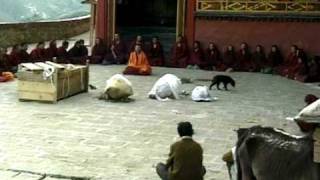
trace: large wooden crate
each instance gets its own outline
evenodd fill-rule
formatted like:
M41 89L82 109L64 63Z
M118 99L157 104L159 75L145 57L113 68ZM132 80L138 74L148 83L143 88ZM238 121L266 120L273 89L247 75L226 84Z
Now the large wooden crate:
M86 66L76 65L72 65L58 64L50 62L46 62L44 63L24 63L19 66L19 70L17 74L18 78L18 92L19 100L24 101L33 100L38 101L53 102L84 92L88 92L89 70L88 63ZM52 69L54 69L53 74ZM47 72L47 74L44 73Z

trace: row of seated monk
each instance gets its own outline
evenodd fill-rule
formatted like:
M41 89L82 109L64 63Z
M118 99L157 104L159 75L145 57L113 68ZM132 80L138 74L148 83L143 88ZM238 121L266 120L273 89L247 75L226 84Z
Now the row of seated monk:
M290 46L290 53L284 58L280 50L276 44L272 46L267 56L262 45L257 45L253 53L246 43L241 43L240 48L237 52L232 45L228 45L223 55L214 43L210 42L206 50L203 50L199 41L195 41L190 51L186 42L182 36L178 37L171 50L171 56L167 62L165 59L163 47L158 37L153 37L151 42L147 45L143 40L142 36L138 35L134 41L127 48L127 43L122 41L119 34L115 34L114 39L109 47L104 43L101 39L97 38L90 57L87 48L84 44L84 40L80 40L75 43L73 47L68 50L69 44L66 40L63 42L61 47L58 48L55 40L51 41L48 48L45 49L45 44L41 42L37 44L36 48L32 50L30 54L27 51L28 45L24 43L20 45L14 45L9 55L4 48L0 48L0 69L5 66L14 67L23 62L35 62L47 60L52 60L55 56L58 63L63 63L84 64L88 58L91 63L108 65L109 64L126 64L130 57L130 53L134 52L136 43L140 45L143 53L146 55L148 63L152 66L161 66L181 68L189 68L209 70L224 71L232 69L233 71L256 72L278 74L286 77L304 82L316 82L320 81L320 58L316 56L310 60L303 49L299 48L295 45Z

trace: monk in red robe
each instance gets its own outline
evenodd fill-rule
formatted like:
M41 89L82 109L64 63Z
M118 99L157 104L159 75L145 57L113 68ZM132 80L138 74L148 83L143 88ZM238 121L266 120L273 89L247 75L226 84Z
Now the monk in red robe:
M30 54L32 62L44 62L46 60L45 47L45 43L43 42L39 42L36 47L36 48L32 50Z
M84 41L82 40L78 40L74 45L69 51L68 53L71 61L71 63L76 64L86 64L86 61L88 57L88 51L84 44Z
M9 58L7 54L7 49L5 48L0 47L0 73L4 72L9 71Z
M276 70L277 74L281 75L282 76L289 77L290 73L293 69L292 68L297 65L298 61L297 53L298 47L296 45L292 45L290 51L290 52L285 60Z
M29 53L28 52L28 44L24 43L21 43L20 46L20 53L19 51L20 56L19 54L21 61L21 63L26 63L31 62L31 58Z
M256 48L255 52L252 55L252 64L253 72L260 72L265 66L267 62L266 60L266 56L264 52L263 47L261 45L257 45Z
M152 72L151 65L150 67L149 62L146 54L143 52L141 44L136 44L135 49L130 55L128 65L126 69L125 69L123 73L125 74L134 75L150 75Z
M20 46L18 45L14 45L12 48L11 52L9 56L9 62L8 64L10 71L15 73L18 69L18 65L21 63L20 52Z
M142 50L145 51L145 46L143 38L141 35L137 35L135 40L131 43L130 47L129 51L130 49L130 53L131 52L135 50L135 45L137 44L141 44Z
M57 63L71 63L69 59L68 60L69 56L68 52L69 42L67 41L63 41L62 44L62 46L58 48L57 53Z
M190 69L198 69L203 68L205 63L203 49L202 51L201 45L199 41L195 41L193 44L193 50L192 50L188 59L187 68Z
M238 62L236 67L235 70L239 71L252 72L253 70L253 65L251 59L251 54L248 47L247 43L241 43L239 53L238 51L237 58L237 62Z
M56 40L52 40L51 42L50 40L49 46L45 51L45 55L48 60L53 60L54 56L56 59L57 55L57 45Z
M92 50L92 54L90 60L91 60L90 62L94 64L101 64L103 61L107 53L107 47L106 45L101 38L96 38L95 43L95 44Z
M315 56L309 67L309 72L305 81L306 82L320 82L320 56Z
M308 58L306 54L303 49L298 49L297 51L297 55L298 61L296 65L292 67L288 75L289 78L300 81L301 82L305 82L308 76L309 72Z
M272 45L270 53L268 55L267 63L264 68L264 73L275 73L278 68L283 62L283 57L280 51L280 50L277 45Z
M220 58L220 53L218 49L214 43L212 42L210 42L208 47L205 53L205 63L203 65L203 69L210 70L216 70L220 71L225 68Z
M220 70L224 71L229 70L227 69L233 70L235 67L237 63L236 54L234 50L234 47L232 45L228 45L225 52L224 51L223 62L224 68Z
M173 47L172 48L172 52L170 64L171 67L181 68L185 68L187 64L187 61L189 56L188 51L188 47L186 42L182 36L180 35L177 39L177 40Z
M152 40L148 54L150 62L152 66L164 66L165 63L163 49L162 45L159 41L159 38L155 36L155 37L152 38Z
M119 34L115 34L114 37L114 38L110 46L110 51L107 55L104 61L103 62L104 65L115 64L126 64L128 60L128 54L127 49L125 44L121 39Z

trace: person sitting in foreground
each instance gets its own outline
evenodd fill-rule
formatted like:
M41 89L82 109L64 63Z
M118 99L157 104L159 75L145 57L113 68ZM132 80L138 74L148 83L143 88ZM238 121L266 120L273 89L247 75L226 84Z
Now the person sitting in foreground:
M156 171L162 180L203 180L206 172L202 162L203 160L203 152L202 148L199 143L195 142L192 138L194 133L191 122L179 122L177 129L178 133L181 138L181 140L173 144L170 149L169 157L166 163L159 163L156 167Z
M125 74L136 75L150 75L152 72L152 70L147 57L142 48L141 44L136 44L135 46L135 50L132 52L131 52L127 68L125 69L123 73Z

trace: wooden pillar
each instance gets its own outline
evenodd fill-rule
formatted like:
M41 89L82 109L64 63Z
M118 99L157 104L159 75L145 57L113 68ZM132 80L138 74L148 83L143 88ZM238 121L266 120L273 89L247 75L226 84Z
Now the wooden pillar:
M186 0L177 0L177 12L176 33L176 37L178 37L180 35L184 35L185 33L185 26L186 4Z
M192 47L192 45L195 39L195 19L196 1L198 0L187 0L186 9L186 13L185 32L185 36L187 40L189 47Z
M96 33L96 37L100 38L106 41L107 41L108 37L108 4L108 0L98 0L97 9L97 20Z
M98 37L102 39L108 44L112 41L115 31L115 17L116 5L116 1L114 0L98 0L97 11L97 20L96 37Z

